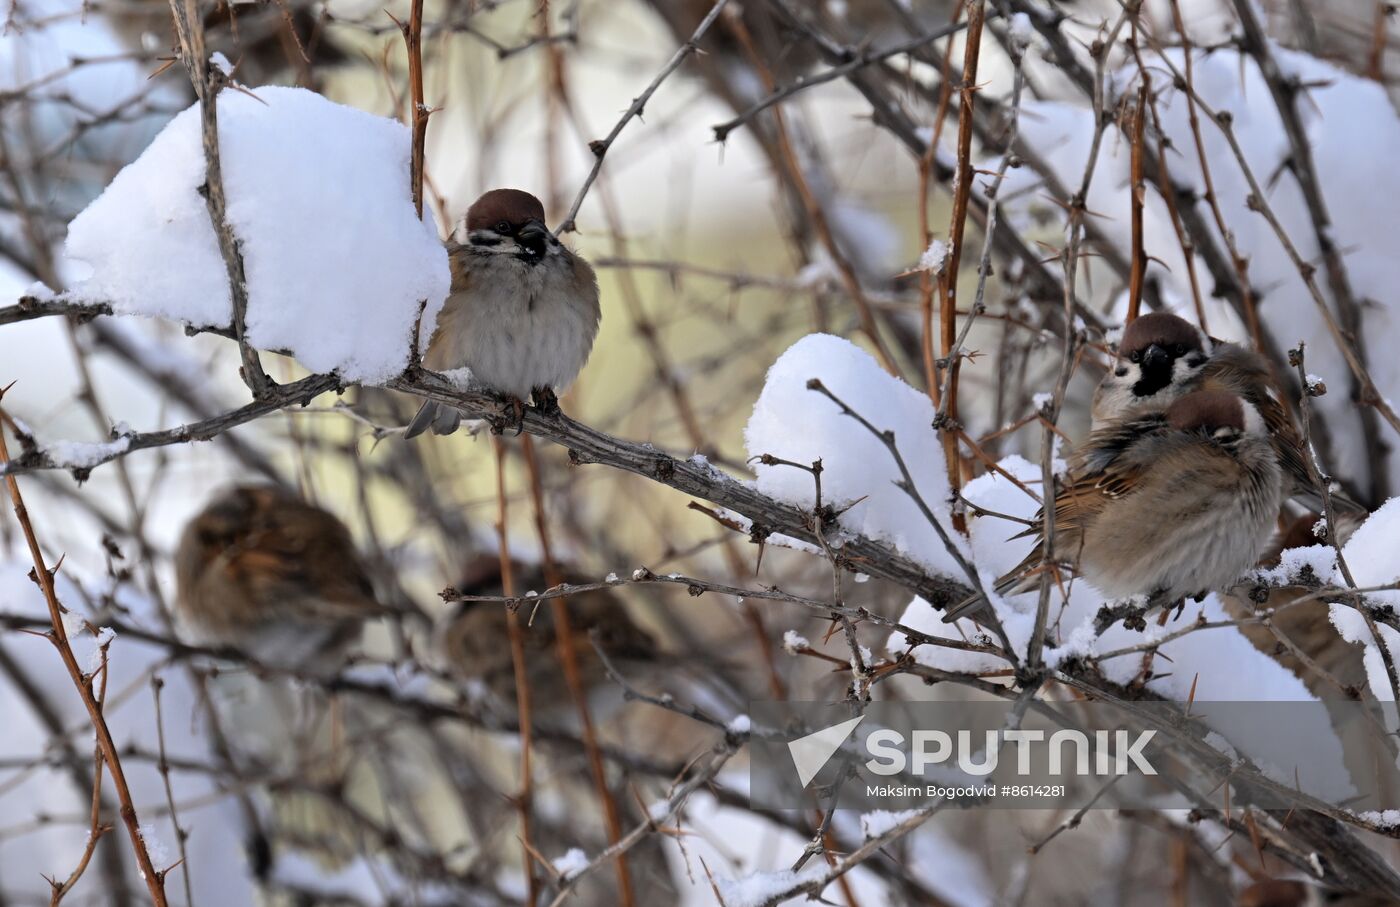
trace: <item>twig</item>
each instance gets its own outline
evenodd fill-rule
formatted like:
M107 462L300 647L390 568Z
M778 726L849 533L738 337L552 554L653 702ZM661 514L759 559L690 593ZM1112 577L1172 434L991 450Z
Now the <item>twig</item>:
M405 42L409 73L411 113L410 183L412 199L419 219L423 219L423 190L425 163L426 133L432 110L428 109L425 98L422 53L422 30L423 0L413 0L407 23L396 22L399 26ZM410 357L410 369L421 365L421 343L422 321L428 300L421 300L413 330Z
M901 474L901 479L895 484L911 498L929 524L935 531L945 548L966 576L973 589L985 599L987 594L975 565L965 557L959 546L938 521L920 493L899 451L893 431L879 429L837 397L818 379L813 378L808 381L807 388L825 396L838 406L844 414L852 418L882 442L891 455ZM1008 659L1015 665L1019 665L1019 661L996 613L989 608L986 619L1001 641Z
M539 897L539 880L535 872L532 826L533 777L532 758L531 696L523 634L518 613L513 609L506 609L506 620L513 671L520 739L520 782L515 801L520 823L520 837L524 852L522 861L527 885L527 905L537 905ZM503 441L498 437L492 439L496 463L497 521L496 525L500 574L503 590L507 596L514 596L514 570L509 548L505 450Z
M238 242L226 217L226 202L222 177L218 131L217 96L229 79L217 66L211 69L206 55L202 18L196 0L170 0L180 47L180 54L200 103L206 173L202 192L225 265L232 307L232 325L243 365L242 376L255 400L260 400L275 390L275 385L263 370L258 354L246 340L246 319L249 300L243 259Z
M962 651L1001 655L1001 650L992 646L932 636L863 607L855 608L787 592L776 587L754 588L732 586L685 574L658 574L646 567L639 567L627 577L618 577L595 583L565 583L540 592L528 599L510 598L504 596L444 594L444 601L487 601L515 605L576 595L617 586L644 584L670 584L685 587L690 595L697 597L706 592L746 599L787 602L801 606L813 612L814 616L828 618L835 613L857 623L868 622L904 634L912 648L922 645L940 646Z
M18 458L0 461L0 476L17 475L37 470L58 469L68 470L85 479L92 469L136 451L211 439L231 429L273 412L299 405L304 406L320 394L337 389L342 385L334 375L312 375L292 383L278 386L263 397L242 407L211 418L164 430L123 435L126 443L119 448L113 447L99 453L79 464L59 462L41 448L24 452Z
M1338 568L1349 588L1356 589L1357 585L1345 558L1337 526L1330 488L1330 479L1321 473L1312 453L1310 399L1314 392L1307 379L1305 364L1305 344L1300 342L1298 347L1289 353L1290 364L1294 366L1303 392L1300 398L1300 410L1303 436L1301 448L1309 476L1323 503L1323 513L1326 520L1328 542L1334 551ZM1400 680L1392 652L1376 624L1375 620L1356 592L1349 595L1351 606L1361 614L1373 639L1378 655L1385 669L1393 700L1400 703Z
M1249 164L1233 127L1233 117L1227 112L1217 112L1196 92L1192 92L1197 104L1219 128L1250 188L1246 201L1247 207L1263 216L1302 278L1336 346L1361 389L1360 402L1375 409L1396 432L1400 435L1400 416L1376 387L1356 347L1348 340L1346 332L1333 313L1316 282L1316 267L1303 258L1287 233L1272 206L1268 203L1266 194ZM1170 62L1164 59L1167 65L1175 69Z
M49 611L51 627L47 637L55 647L87 711L113 782L121 807L120 811L136 858L153 904L157 907L166 907L167 902L164 887L164 874L155 870L141 834L139 819L115 744L100 706L72 651L63 622L63 608L57 596L53 575L45 565L44 557L15 477L7 475L5 479L16 516L33 560L36 580L42 589ZM8 459L9 454L3 431L0 429L0 457Z
M1127 323L1138 317L1141 307L1147 263L1147 257L1144 245L1144 213L1145 187L1143 174L1144 134L1150 96L1150 85L1147 75L1143 71L1135 105L1131 109L1131 163L1130 186L1131 240L1131 274Z
M603 850L584 867L565 882L556 896L550 903L550 907L561 907L567 902L577 884L607 862L624 854L664 823L671 821L694 793L710 784L738 750L738 743L727 734L724 741L716 745L709 755L708 762L674 790L667 799L665 809L652 812L653 818L635 827L618 842Z
M94 746L94 765L91 801L91 816L87 842L77 865L62 885L50 880L53 889L50 900L50 907L58 907L62 900L76 885L83 875L100 840L112 827L101 823L103 758L100 746ZM105 705L109 676L107 669L108 646L102 646L101 686L97 695L99 707Z
M884 340L864 289L849 257L839 244L820 199L805 171L802 161L792 141L783 110L776 108L772 111L776 141L777 160L798 196L824 251L836 269L843 287L855 305L861 328L874 346L877 357L885 369L898 377L901 373L898 362ZM766 87L772 90L776 83L770 68L740 17L732 14L726 19L726 24Z
M697 51L699 41L708 30L726 5L729 0L717 0L688 41L680 47L643 92L638 96L604 139L591 142L589 147L594 156L594 163L563 221L555 230L556 236L576 229L575 220L583 202L599 173L605 156L620 133L633 118L641 115L647 103L658 88L680 65L687 57Z
M883 62L893 57L906 54L970 27L966 22L954 23L883 50L863 50L847 62L813 74L800 76L790 84L770 91L769 95L729 120L711 127L716 141L725 142L734 130L740 128L761 112L811 87L845 77L859 69Z
M1352 373L1352 393L1364 404L1379 401L1381 396L1369 376L1365 334L1360 303L1355 297L1344 260L1334 238L1334 232L1311 147L1298 108L1298 98L1303 89L1296 76L1284 74L1271 48L1271 44L1249 0L1235 0L1234 6L1243 30L1242 51L1254 59L1276 106L1290 149L1286 162L1303 196L1341 325L1343 338L1354 346L1354 352L1343 349L1350 366L1352 355L1361 369ZM1376 413L1378 407L1384 413L1387 407L1382 402L1375 408L1365 405L1358 410L1367 449L1372 452L1368 495L1371 500L1382 501L1389 497L1389 473L1384 464L1385 457L1374 454L1381 449ZM1392 426L1400 433L1400 425L1392 421Z
M155 707L158 750L159 760L156 766L162 777L167 806L176 837L177 845L180 854L178 864L181 868L185 891L187 905L194 905L191 869L188 858L186 842L189 832L180 823L178 810L170 778L170 766L167 758L163 714L161 707L161 695L165 680L158 675L152 675L151 682Z
M955 494L961 486L961 464L956 435L950 429L958 425L958 377L961 361L955 350L957 291L969 200L972 188L973 173L972 156L973 120L979 58L985 12L985 0L972 0L967 7L967 33L964 47L958 118L957 155L953 191L953 204L949 232L949 251L947 264L939 284L942 294L940 313L941 348L946 370L944 390L939 403L939 414L943 417L939 425L950 487ZM959 513L954 515L953 524L956 531L966 535L965 519Z
M588 702L589 693L582 681L574 632L569 614L567 598L561 596L551 600L553 621L557 639L557 648L566 683L579 717L581 733L593 780L602 807L605 827L610 844L616 844L621 837L622 831L619 809L610 789ZM564 582L554 557L546 516L540 464L536 456L532 436L526 435L520 439L529 478L536 530L540 545L546 581L553 587ZM635 902L631 879L625 855L620 855L616 863L621 907L631 907Z
M425 158L426 130L432 111L427 108L424 89L422 51L422 28L423 0L412 0L408 23L398 23L405 42L409 72L412 138L410 166L411 192L416 211L421 221L423 215L423 185Z

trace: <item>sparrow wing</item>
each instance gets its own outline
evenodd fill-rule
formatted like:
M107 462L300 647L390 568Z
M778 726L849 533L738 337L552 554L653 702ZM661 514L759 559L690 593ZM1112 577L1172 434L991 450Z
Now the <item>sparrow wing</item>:
M1056 530L1079 531L1112 500L1129 494L1138 486L1142 473L1152 461L1144 441L1161 433L1166 426L1162 414L1154 413L1139 418L1112 424L1093 432L1071 459L1069 480L1057 491L1054 500ZM1043 508L1036 515L1036 525L1012 538L1040 537L1044 513Z
M467 307L470 303L472 286L471 253L469 248L450 240L447 247L451 276L450 293L438 315L435 327L424 353L423 364L434 371L445 371L464 365L460 338L468 319Z
M244 542L227 551L223 560L231 578L246 584L260 596L297 602L297 607L327 619L362 618L389 611L377 603L370 578L347 530L333 515L299 502L282 504L276 511L261 513Z
M1294 497L1311 509L1321 513L1324 507L1308 469L1302 436L1289 410L1283 403L1266 360L1256 352L1236 344L1217 342L1217 347L1210 363L1202 374L1202 389L1229 391L1240 395L1255 407L1264 422L1285 479L1285 495ZM1330 497L1337 508L1367 514L1367 509L1343 494L1335 493Z

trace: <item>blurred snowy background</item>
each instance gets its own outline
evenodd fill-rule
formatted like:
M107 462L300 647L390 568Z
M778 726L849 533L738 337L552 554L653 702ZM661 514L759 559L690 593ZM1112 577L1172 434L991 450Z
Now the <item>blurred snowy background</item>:
M273 380L315 391L224 422L250 399L230 340L227 275L204 204L200 115L166 4L149 0L10 0L0 41L0 388L9 463L72 621L76 658L101 687L146 844L171 904L770 904L817 894L839 904L1298 904L1345 896L1357 904L1400 902L1400 814L1280 816L1204 798L1196 811L1062 813L933 809L915 817L748 809L747 699L937 698L1025 688L1037 594L995 602L1004 637L937 612L1018 563L1031 542L1006 542L1037 510L1044 465L1057 472L1088 425L1088 402L1128 312L1165 309L1268 354L1291 407L1303 392L1287 352L1304 345L1313 441L1321 466L1373 515L1316 531L1320 515L1289 511L1257 576L1160 624L1094 627L1103 598L1084 582L1055 598L1038 695L1261 700L1395 698L1400 596L1400 381L1395 149L1400 148L1400 16L1383 0L986 0L972 91L964 92L968 4L946 0L745 0L658 0L451 0L421 4L426 129L423 224L410 201L410 67L401 30L414 6L346 0L198 4L206 44L233 72L218 104L228 216L247 260L249 337ZM278 674L181 646L170 558L182 527L218 487L253 480L290 486L350 525L386 602L412 602L436 622L455 612L439 595L496 552L502 512L520 593L545 591L544 538L570 581L588 581L656 641L660 662L626 676L664 702L628 702L601 676L594 715L607 796L601 795L548 638L540 647L533 735L469 664L447 664L432 626L384 621L367 628L362 656L336 681ZM531 429L541 488L534 496L523 440L478 432L404 442L397 433L420 403L402 389L420 301L430 326L448 279L438 244L485 188L532 190L556 226L579 204L567 242L598 267L604 308L601 337L563 411L610 438L571 466L583 433ZM96 801L102 835L84 864L94 823L92 724L52 644L26 541L7 501L0 527L0 904L134 904L150 900L109 786ZM925 516L882 441L807 387L811 377L896 440ZM545 634L549 608L525 603L530 633ZM809 471L758 457L824 465L820 503ZM623 125L597 171L591 144ZM639 117L623 114L663 74Z

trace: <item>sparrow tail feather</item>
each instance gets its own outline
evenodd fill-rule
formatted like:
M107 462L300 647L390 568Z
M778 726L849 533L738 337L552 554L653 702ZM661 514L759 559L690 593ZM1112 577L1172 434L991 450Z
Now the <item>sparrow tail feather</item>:
M460 424L461 418L460 413L452 407L439 404L433 401L425 401L407 427L404 433L405 440L414 438L430 428L437 435L449 435L456 431Z
M1026 591L1021 585L1028 573L1041 563L1041 552L1038 545L1021 563L998 579L992 587L998 596L1004 596L1019 591ZM945 612L942 618L943 623L951 623L962 617L970 617L989 607L988 599L980 592L965 599Z

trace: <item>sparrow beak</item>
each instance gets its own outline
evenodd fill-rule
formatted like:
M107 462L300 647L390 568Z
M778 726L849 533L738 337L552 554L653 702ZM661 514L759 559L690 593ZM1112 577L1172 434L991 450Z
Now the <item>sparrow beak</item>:
M1160 346L1156 344L1151 344L1144 353L1142 361L1142 369L1144 373L1156 371L1166 368L1170 369L1170 355Z
M546 226L537 220L532 219L517 230L516 237L517 243L529 253L532 258L537 260L544 255L546 243L550 235Z

